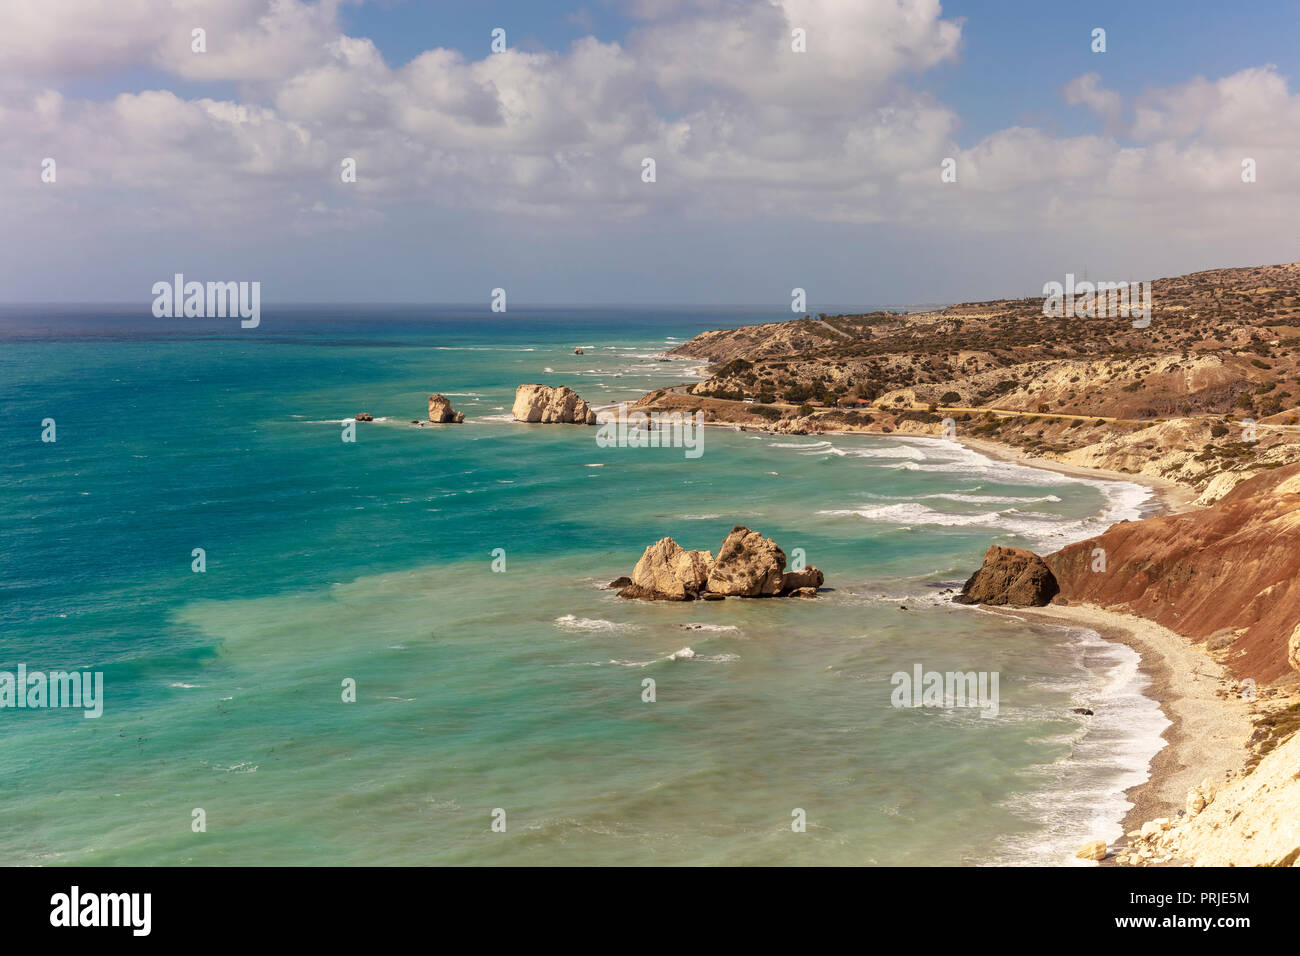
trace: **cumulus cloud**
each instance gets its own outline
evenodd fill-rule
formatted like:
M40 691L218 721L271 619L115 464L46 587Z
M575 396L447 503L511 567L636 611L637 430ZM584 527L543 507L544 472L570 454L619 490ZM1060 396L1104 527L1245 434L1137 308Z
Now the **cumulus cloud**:
M1208 212L1281 216L1277 190L1296 191L1281 173L1300 147L1300 99L1273 67L1263 66L1214 80L1197 78L1126 101L1092 72L1063 88L1064 103L1085 107L1103 121L1100 134L1062 138L1036 128L1007 128L960 147L960 116L924 90L924 75L959 56L962 28L932 0L863 3L858 0L637 0L631 9L643 22L616 43L585 36L563 51L512 50L475 60L455 50L434 48L395 68L367 38L346 36L339 25L340 0L238 0L201 6L176 0L10 0L9 27L0 37L0 134L7 144L0 171L11 184L0 211L17 218L30 212L42 156L56 156L65 195L40 198L45 215L111 210L114 226L166 222L186 209L228 207L274 228L334 222L326 212L355 203L380 216L387 205L479 208L552 219L633 218L655 212L694 217L784 216L847 223L918 223L981 231L1059 224L1072 229L1199 227ZM103 76L142 65L189 83L234 82L239 96L184 97L165 89L73 100L60 91L71 78ZM1275 183L1267 196L1243 193L1238 170L1247 156ZM357 160L358 183L342 187L338 169L345 156ZM656 159L658 180L650 192L639 177L644 156ZM956 159L957 183L940 183L940 162ZM194 27L207 30L207 53L190 51ZM790 48L795 29L806 31L807 53Z

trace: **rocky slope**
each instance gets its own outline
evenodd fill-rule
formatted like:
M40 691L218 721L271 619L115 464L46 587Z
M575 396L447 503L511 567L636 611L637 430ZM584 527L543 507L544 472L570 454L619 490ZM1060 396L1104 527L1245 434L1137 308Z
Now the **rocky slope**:
M1092 604L1137 613L1195 641L1204 641L1240 677L1251 677L1261 684L1287 676L1293 666L1300 670L1293 647L1300 622L1300 464L1263 472L1237 485L1210 508L1117 524L1101 535L1044 557L1060 587L1060 602Z
M1139 615L1197 642L1202 642L1238 676L1264 685L1300 672L1300 464L1271 470L1240 483L1210 507L1114 525L1104 533L1040 558L1022 549L991 547L957 601L998 605L1088 604Z
M715 419L798 433L834 430L938 432L945 417L958 434L986 438L1069 463L1177 480L1204 491L1220 474L1248 474L1300 459L1300 264L1209 271L1153 281L1151 325L1136 329L1128 318L1048 318L1041 298L964 303L925 313L821 316L701 334L669 353L712 361L709 380L646 398L651 411L665 404L709 409Z
M1117 862L1133 865L1193 863L1200 866L1248 866L1293 867L1300 865L1300 735L1294 735L1266 755L1252 772L1222 781L1208 779L1188 793L1182 817L1151 819L1130 837L1130 843L1117 854Z

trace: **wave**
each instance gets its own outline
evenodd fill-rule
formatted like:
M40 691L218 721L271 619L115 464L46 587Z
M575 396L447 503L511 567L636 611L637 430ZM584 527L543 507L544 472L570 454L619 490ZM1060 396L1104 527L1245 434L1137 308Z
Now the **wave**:
M554 624L561 629L578 632L624 631L633 629L633 625L600 619L580 618L572 614L567 614L555 619Z
M968 514L940 511L916 502L901 502L865 508L833 509L818 510L818 514L834 517L854 515L867 520L910 527L929 526L962 528L969 527L987 527L1033 539L1041 546L1047 542L1055 549L1095 535L1120 519L1106 520L1118 510L1110 507L1102 516L1079 519L1066 519L1053 515L1020 512L1013 508L975 514Z
M1078 716L1076 728L1068 735L1068 752L1052 764L1038 770L1042 785L1016 795L1004 803L1009 809L1038 821L1040 826L1033 835L1014 839L1003 845L994 862L1004 865L1095 865L1074 858L1074 849L1087 840L1104 839L1111 844L1123 835L1123 820L1131 806L1124 791L1149 779L1149 762L1165 743L1161 735L1170 724L1157 702L1144 694L1150 680L1141 672L1139 653L1124 645L1107 641L1090 629L1049 624L1044 626L1063 629L1083 676L1076 680L1046 681L1069 691L1075 703L1093 710L1093 716Z
M1059 503L1062 499L1055 495L1049 495L1038 497L1026 497L983 495L974 495L959 493L938 493L919 496L920 499L940 499L966 503L989 504Z

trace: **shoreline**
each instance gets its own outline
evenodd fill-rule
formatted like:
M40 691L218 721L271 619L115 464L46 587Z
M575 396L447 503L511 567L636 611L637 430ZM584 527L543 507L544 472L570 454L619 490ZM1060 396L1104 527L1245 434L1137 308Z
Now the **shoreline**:
M1082 628L1097 634L1102 640L1127 646L1138 654L1138 670L1147 682L1140 692L1155 703L1169 724L1159 735L1163 743L1148 760L1145 780L1122 791L1129 807L1117 821L1121 836L1108 842L1108 854L1101 865L1116 865L1117 850L1129 842L1128 835L1153 818L1166 817L1176 820L1183 809L1187 792L1208 778L1220 783L1230 772L1241 772L1249 755L1248 742L1254 729L1250 719L1251 705L1230 695L1218 696L1221 688L1230 685L1225 669L1210 658L1204 648L1154 622L1138 616L1089 605L1052 605L1042 608L985 608L1030 623ZM1191 510L1197 494L1192 488L1167 479L1074 465L1030 455L1018 448L986 439L958 437L956 443L990 460L1033 468L1072 478L1120 482L1148 489L1151 494L1139 507L1139 519ZM945 440L935 435L830 429L814 433L819 436ZM736 429L736 423L706 422L705 427ZM741 429L767 433L765 428L748 425ZM1090 833L1079 842L1098 838Z
M1225 669L1208 655L1203 644L1196 644L1157 623L1140 616L1093 605L1050 605L1037 608L987 608L993 612L1031 622L1087 628L1103 639L1129 647L1139 654L1139 670L1148 682L1142 693L1155 701L1170 724L1160 735L1165 744L1149 760L1146 780L1123 791L1130 805L1120 822L1122 837L1108 844L1108 855L1099 865L1115 866L1116 849L1130 842L1129 834L1154 818L1176 819L1183 810L1187 792L1208 778L1220 783L1229 772L1241 772L1249 756L1248 742L1253 732L1250 705L1230 695L1220 697L1218 691L1231 683ZM962 438L960 443L989 458L1072 476L1134 483L1151 489L1154 495L1143 507L1143 518L1184 512L1194 508L1195 490L1169 480L1071 465L1026 454L1020 450L984 439Z
M1140 655L1139 669L1149 682L1143 693L1156 701L1170 725L1160 734L1165 743L1150 760L1147 780L1124 791L1131 806L1120 823L1125 836L1108 844L1109 855L1102 865L1115 865L1115 849L1130 842L1127 834L1140 828L1144 822L1161 817L1176 819L1183 808L1187 792L1208 778L1221 783L1230 772L1241 772L1249 755L1248 742L1253 731L1251 704L1230 695L1220 696L1219 689L1232 684L1223 667L1212 660L1202 646L1144 618L1091 605L1053 605L1037 608L987 608L993 612L1027 621L1085 628L1107 640L1129 646Z
M959 443L991 459L1054 472L1068 476L1113 481L1122 481L1146 487L1153 491L1153 499L1143 505L1143 518L1180 513L1193 509L1197 494L1194 489L1172 480L1143 475L1136 475L1068 464L1051 459L1031 456L1018 449L985 439L958 437Z
M1122 837L1108 843L1108 854L1099 865L1116 866L1117 849L1130 843L1129 834L1154 818L1176 819L1183 810L1187 792L1208 778L1220 783L1231 772L1241 772L1249 756L1248 744L1254 728L1250 719L1251 705L1219 690L1232 684L1225 668L1210 657L1203 643L1197 644L1145 617L1091 605L1050 605L1036 608L986 608L1006 616L1051 625L1086 628L1105 640L1129 647L1139 655L1139 671L1148 681L1141 693L1155 701L1170 725L1159 735L1164 743L1149 760L1146 780L1123 791L1130 805L1120 822ZM989 458L1077 477L1130 482L1152 489L1153 497L1143 505L1143 518L1189 511L1197 494L1193 489L1169 480L1072 465L1026 454L1022 451L984 439L961 438L960 443Z

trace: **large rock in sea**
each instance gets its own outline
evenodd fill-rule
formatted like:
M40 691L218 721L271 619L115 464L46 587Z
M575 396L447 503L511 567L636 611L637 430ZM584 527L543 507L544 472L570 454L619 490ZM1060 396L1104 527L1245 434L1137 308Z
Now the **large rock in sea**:
M623 590L630 592L623 596L657 600L693 600L704 590L713 564L713 555L707 551L690 551L683 549L670 537L666 537L647 548L633 570L631 585Z
M513 408L513 419L522 422L596 424L596 415L587 402L582 399L568 386L555 387L537 384L525 384L517 387Z
M783 576L786 559L784 552L770 539L744 526L735 526L723 542L708 578L708 588L711 592L731 596L755 597L782 594Z
M1029 550L994 545L989 548L984 557L982 566L965 583L960 594L953 598L955 602L965 604L983 604L1021 607L1046 606L1060 590L1056 578L1044 560Z
M743 526L735 526L724 541L716 560L710 551L690 551L683 549L671 538L665 537L647 548L635 567L631 579L618 578L609 587L619 588L619 597L647 600L722 600L727 596L750 597L790 596L815 597L824 580L823 572L811 566L796 572L784 572L785 555L775 542Z
M434 394L428 398L428 420L435 423L464 423L464 413L455 411L447 398L440 394Z

